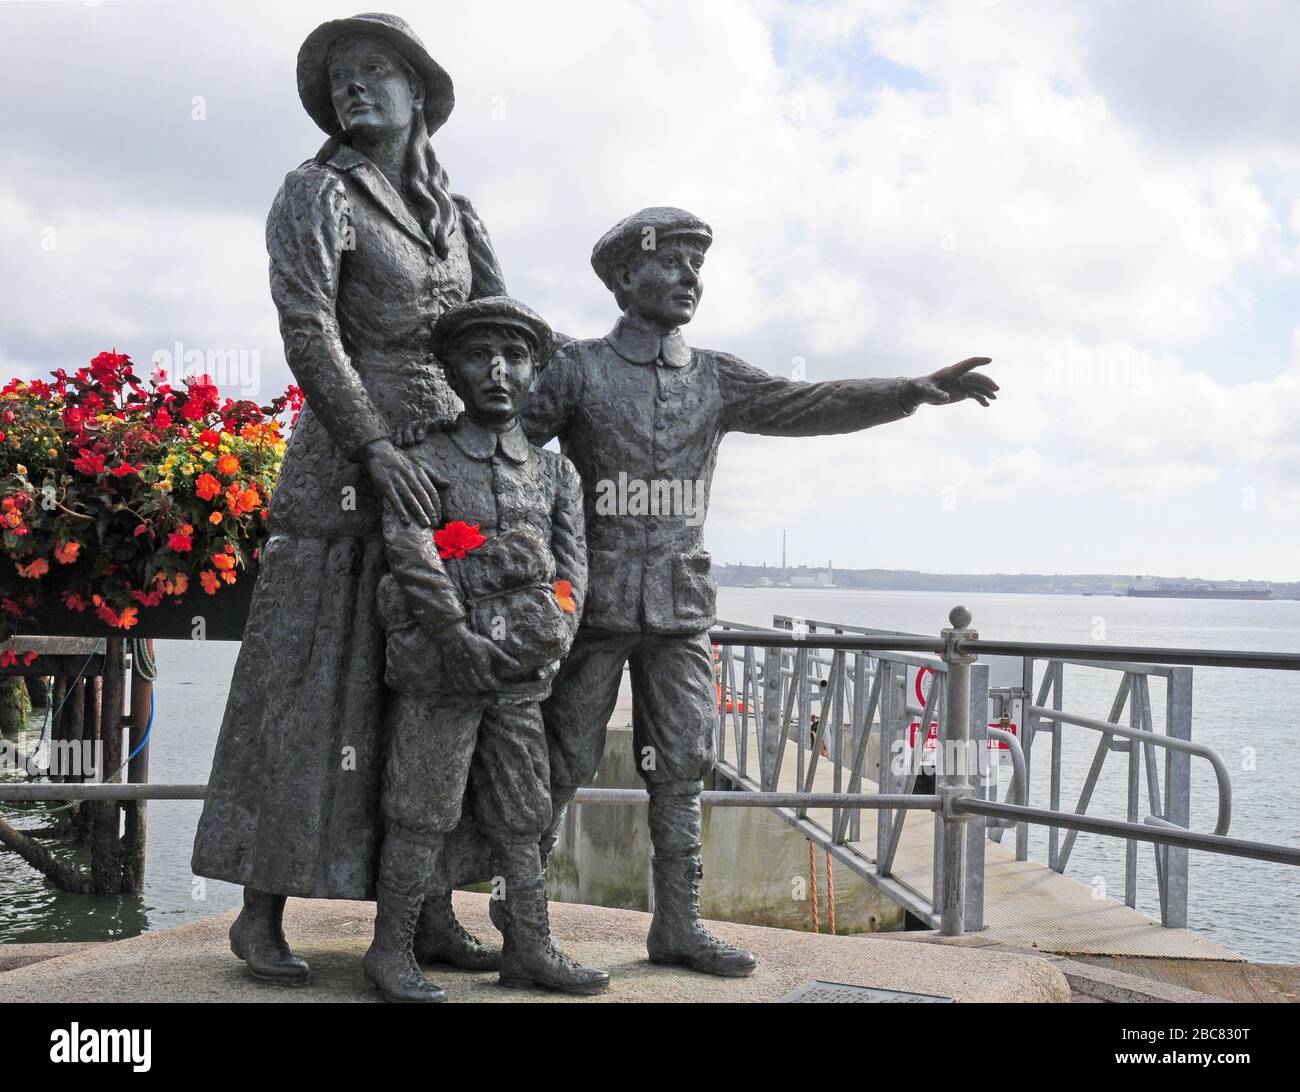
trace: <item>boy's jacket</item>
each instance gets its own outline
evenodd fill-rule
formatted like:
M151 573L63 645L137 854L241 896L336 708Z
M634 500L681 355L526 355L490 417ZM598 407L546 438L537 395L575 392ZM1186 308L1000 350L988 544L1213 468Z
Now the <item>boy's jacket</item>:
M580 483L572 464L562 455L530 446L518 425L502 435L476 425L462 415L450 430L432 433L406 453L437 482L443 527L456 522L477 526L485 541L458 557L441 558L431 529L403 523L391 513L385 513L385 547L390 570L380 584L380 611L388 630L386 682L396 690L430 694L471 692L464 680L448 676L441 649L457 622L492 641L520 664L520 671L502 679L498 700L539 700L549 694L550 682L573 641L585 596L587 568ZM567 580L571 588L569 611L556 590L556 580Z

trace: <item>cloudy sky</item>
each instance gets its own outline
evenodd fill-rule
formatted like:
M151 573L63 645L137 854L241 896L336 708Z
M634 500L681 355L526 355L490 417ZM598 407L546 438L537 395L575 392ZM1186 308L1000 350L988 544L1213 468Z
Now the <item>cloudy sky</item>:
M573 336L603 335L616 312L587 263L591 244L618 217L647 204L680 204L710 221L716 234L692 343L731 351L772 372L822 378L923 373L969 355L988 355L1004 394L994 406L923 407L913 419L854 436L800 440L731 436L723 446L706 540L718 561L779 562L781 529L789 528L791 561L974 572L1136 572L1300 580L1300 54L1293 6L1273 2L976 0L937 2L500 2L396 4L455 79L458 107L435 143L456 190L471 196L493 235L512 291ZM320 21L352 13L334 3L209 3L0 3L4 103L0 132L0 374L35 376L114 346L143 362L177 350L246 354L225 385L269 397L289 382L267 288L262 223L283 174L314 153L322 138L296 99L293 58L304 35Z

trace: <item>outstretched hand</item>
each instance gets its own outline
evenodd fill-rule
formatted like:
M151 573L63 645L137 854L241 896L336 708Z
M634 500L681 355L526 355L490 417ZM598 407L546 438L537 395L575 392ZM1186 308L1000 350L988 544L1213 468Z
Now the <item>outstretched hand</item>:
M911 379L911 392L915 401L931 404L948 404L971 398L987 408L991 400L996 400L996 393L1000 388L990 377L973 369L990 363L991 358L973 357L937 371L928 376Z

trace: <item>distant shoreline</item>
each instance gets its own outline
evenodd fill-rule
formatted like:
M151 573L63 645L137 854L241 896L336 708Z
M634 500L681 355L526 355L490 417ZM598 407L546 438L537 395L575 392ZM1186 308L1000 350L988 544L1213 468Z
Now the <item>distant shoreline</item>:
M946 574L906 570L825 568L802 566L781 567L722 563L713 567L718 586L812 590L864 590L894 592L914 591L960 593L1077 595L1126 598L1136 580L1194 584L1212 584L1225 590L1223 596L1167 594L1139 596L1146 598L1191 598L1203 601L1247 601L1300 600L1300 582L1212 580L1199 577L1138 577L1131 574Z

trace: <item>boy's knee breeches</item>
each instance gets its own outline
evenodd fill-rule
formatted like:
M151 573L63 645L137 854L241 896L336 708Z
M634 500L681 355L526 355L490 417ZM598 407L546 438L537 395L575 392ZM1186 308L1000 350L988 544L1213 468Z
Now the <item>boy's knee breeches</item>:
M382 809L386 822L421 834L448 833L457 826L466 807L489 839L499 842L533 842L547 829L551 818L548 754L541 713L537 703L491 704L481 699L461 696L422 696L400 693L395 696L382 794Z

